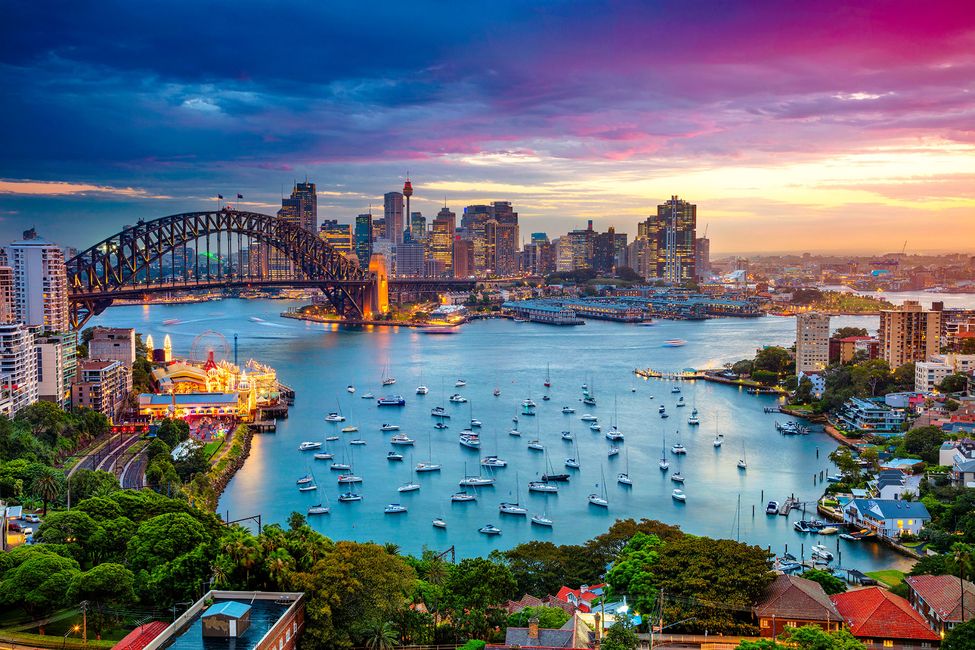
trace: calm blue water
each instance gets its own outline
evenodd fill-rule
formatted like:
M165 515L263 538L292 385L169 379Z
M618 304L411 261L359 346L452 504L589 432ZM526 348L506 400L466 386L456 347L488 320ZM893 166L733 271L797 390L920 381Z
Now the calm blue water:
M477 555L537 538L575 544L605 531L616 517L653 518L678 525L692 533L734 538L795 553L825 539L799 535L784 517L764 515L764 502L793 494L812 502L822 493L812 475L830 469L827 457L836 444L823 434L785 438L761 408L777 403L774 397L749 395L733 387L703 382L684 382L682 394L689 406L678 409L669 382L635 379L635 366L669 370L713 366L751 356L763 344L793 344L795 321L787 318L721 319L697 322L660 321L654 328L592 321L582 327L561 328L496 320L467 324L457 336L427 336L405 328L353 331L278 318L287 302L230 300L192 305L114 307L97 319L96 324L134 327L158 341L170 333L177 355L189 353L198 334L212 328L231 341L238 332L241 362L252 356L277 368L281 380L298 391L289 419L279 423L277 434L256 435L250 458L222 495L220 511L235 518L261 513L265 523L278 522L329 497L333 514L312 518L313 526L335 539L393 541L409 552L455 546L461 556ZM321 440L332 432L342 437L330 447L338 457L351 455L364 501L350 504L337 503L337 473L296 448L302 440ZM560 439L564 429L575 434L582 466L556 495L528 494L526 484L546 471L546 454L527 449L528 440L539 435L555 468L561 472L565 458L574 454L573 445ZM479 490L477 503L451 504L448 499L465 473L477 473L480 455L497 454L510 463L495 472L496 486ZM826 544L841 549L843 564L865 570L908 562L872 543L850 543L833 537ZM556 523L551 530L531 526L527 518L498 516L497 502L515 499L516 478L530 512L544 513ZM578 419L586 411L598 415L605 431L614 420L614 402L619 427L626 436L622 454L608 459L609 442ZM389 434L378 431L383 422L395 422L417 443L400 464L386 461ZM672 471L679 466L685 476L686 504L671 500L672 481L656 467L665 435ZM419 474L420 491L400 494L395 488L410 480L413 463L427 459L431 445L434 462L443 464L442 472ZM472 414L483 422L481 453L458 446L456 438ZM381 408L359 396L368 391L378 395L400 393L408 400L405 409ZM521 439L507 435L522 400L530 396L538 403L537 416L520 418ZM344 434L322 417L339 407L360 432ZM448 430L435 431L429 409L442 403L453 416ZM298 493L294 480L312 470L321 489L316 493ZM876 317L835 318L833 326L855 325L876 329ZM586 408L580 401L583 382L594 386L599 406ZM609 510L589 506L586 496L607 488ZM408 514L384 516L383 507L394 501L409 506ZM501 537L485 537L476 530L488 522L503 528ZM635 486L625 489L615 478L628 464ZM678 436L689 452L679 461L668 450ZM384 391L379 383L386 365L397 384ZM701 426L691 428L686 421L694 404L700 410ZM547 365L552 375L551 401L542 401ZM678 336L689 341L685 347L665 348L661 342ZM468 397L470 404L450 404L446 398L456 391ZM431 518L442 515L448 520L448 530L433 529ZM745 473L735 466L743 450L749 464ZM726 437L718 451L711 444L717 430ZM421 381L431 389L427 396L414 395ZM663 420L656 411L663 403L672 417ZM364 438L368 445L349 447L349 439ZM563 404L577 408L576 415L561 414ZM467 380L466 388L453 387L458 377ZM181 319L179 324L163 326L166 319ZM350 383L358 389L354 396L345 391ZM735 520L739 495L742 515Z

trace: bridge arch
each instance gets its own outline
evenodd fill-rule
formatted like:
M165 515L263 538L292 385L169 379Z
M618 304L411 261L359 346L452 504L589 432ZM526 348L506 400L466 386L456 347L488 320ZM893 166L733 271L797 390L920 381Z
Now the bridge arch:
M338 312L348 318L365 318L370 316L377 301L375 276L348 259L316 235L274 216L226 209L176 214L138 223L98 243L70 259L67 264L72 326L79 329L90 318L106 309L116 299L168 291L236 286L308 286L320 288ZM235 235L239 252L245 237L250 251L255 242L279 252L293 267L296 276L278 282L268 277L254 277L249 263L247 273L223 273L223 264L218 262L217 273L208 262L205 277L199 273L199 250L189 247L195 242L206 243L208 253L214 247L221 257L225 240L227 254L233 254ZM171 262L169 274L163 273L163 264L168 256ZM194 269L188 267L189 250L193 251ZM178 261L182 262L179 277L174 273Z

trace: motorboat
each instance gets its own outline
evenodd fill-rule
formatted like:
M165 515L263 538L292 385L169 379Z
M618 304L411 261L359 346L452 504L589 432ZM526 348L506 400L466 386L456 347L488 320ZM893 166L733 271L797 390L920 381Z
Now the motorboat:
M528 449L536 451L543 451L544 447L541 442L537 439L533 439L528 442Z
M467 383L466 381L462 379L458 379L455 383L455 387L464 387L468 384Z
M402 454L393 451L387 452L387 461L396 462L401 462L404 457Z
M451 502L471 502L476 501L476 495L465 492L461 491L463 492L458 492L451 495Z
M360 396L362 400L363 399L374 399L375 395L371 392L366 392Z
M823 560L827 562L831 562L835 556L823 545L813 545L810 550L813 558Z
M330 435L325 438L326 442L333 442L339 440L339 436L335 435Z
M447 429L448 427L449 426L442 422L439 422L435 423L434 428L440 430Z
M417 387L415 391L417 395L425 395L429 393L429 389L426 385L421 385Z
M351 394L354 394L356 391L355 387L351 385L347 386L347 392Z
M672 492L672 499L681 502L686 502L686 496L684 492L680 489L674 489Z
M685 407L686 403L683 396L681 396L676 403L677 408L678 407Z
M585 405L594 406L596 405L596 398L590 395L583 398L582 401Z
M672 454L679 455L686 454L687 452L686 448L682 444L678 442L672 446L671 451Z
M438 406L431 410L431 415L435 417L446 418L450 418L450 414L446 411L444 407Z
M334 458L334 454L330 452L319 452L314 454L314 458L317 460L330 460Z
M405 434L400 433L395 435L390 438L390 444L395 445L406 445L410 446L414 445L415 441L414 439L410 438Z
M337 463L333 462L328 469L338 471L346 471L351 470L351 465L347 463Z
M342 433L349 433L358 432L358 427L354 425L348 425L350 426L343 427L341 430Z
M352 445L359 446L363 446L367 444L365 440L360 438L356 438L349 441L349 444Z
M314 479L311 474L307 474L296 480L296 485L303 485L312 483Z
M487 477L476 475L468 476L460 480L457 484L461 487L484 487L494 485L495 481L494 477Z
M766 510L766 515L777 515L779 508L779 504L776 500L771 500L767 503Z
M619 454L621 450L617 447L613 446L608 451L608 457L611 458Z
M737 467L740 469L747 469L747 462L744 458L737 460Z
M687 341L682 339L671 339L664 341L664 347L678 347L686 345Z
M681 389L680 386L675 384L676 385L673 385L671 389L671 393L676 394L677 394L681 393Z
M486 467L490 467L499 468L507 467L507 461L502 459L495 455L485 456L481 461L481 465Z
M325 421L330 422L334 422L336 423L345 421L345 417L336 412L332 412L325 416Z
M624 434L620 431L614 426L608 431L604 434L606 438L611 441L620 441L624 440Z
M830 535L835 534L839 532L838 528L834 526L827 526L822 528L818 532L818 534L823 535Z
M497 527L492 524L487 524L479 529L479 532L486 535L500 535L502 531Z
M516 502L515 503L507 502L503 502L499 504L499 514L522 516L527 515L527 509Z
M466 434L462 433L458 440L460 445L472 449L478 449L481 444L478 434L468 433Z
M493 390L493 394L495 397L499 397L501 394L501 393L500 389L496 388Z
M415 471L419 473L440 471L443 465L432 463L418 462L415 467Z
M511 436L519 437L522 435L520 431L516 428L512 428L514 429L509 430L508 434Z
M528 485L529 492L548 493L558 493L558 486L544 481L531 481Z
M661 404L658 408L658 413L665 413L666 409L665 405Z
M576 412L577 411L573 408L569 406L563 406L561 410L563 414L572 414Z
M350 473L348 474L342 474L338 476L338 484L344 484L361 483L363 479L359 476Z
M671 481L677 483L684 483L685 478L680 470L674 472L670 477Z
M564 462L565 466L574 469L579 469L580 465L579 461L575 458L566 458Z
M466 403L469 401L465 397L459 394L452 394L448 399L449 402L454 403Z
M597 423L594 423L589 426L590 430L594 432L600 432L601 430L601 425Z
M696 416L692 415L687 419L688 425L695 426L700 425L700 419Z
M406 405L405 399L399 395L395 395L391 396L386 396L382 397L377 400L377 405L381 407L402 407Z
M407 492L417 491L421 488L420 484L414 482L410 482L402 485L397 488L398 492L402 493Z
M659 416L663 419L665 419L669 418L669 414L665 412L661 412Z
M570 441L572 441L574 438L573 434L569 431L564 431L560 433L562 441L563 440Z
M543 515L534 514L531 518L531 524L546 527L553 527L553 520Z
M470 419L470 424L471 428L481 428L482 426L482 422L475 418Z
M526 398L526 399L522 401L521 405L523 406L521 407L533 408L537 407L537 404L530 398Z
M437 517L432 520L433 527L443 529L447 529L447 523L442 517Z
M400 430L400 426L395 424L382 423L380 430L384 432L396 431Z
M348 502L361 501L363 497L359 494L354 492L343 492L338 497L338 501L343 502Z
M384 510L384 514L400 514L405 513L408 511L407 507L397 503L392 503L385 506Z
M314 491L318 489L314 483L309 483L311 484L302 485L298 487L298 491L303 492Z
M306 451L319 449L323 446L321 442L313 441L305 441L299 444L298 450L302 451Z
M840 483L843 479L842 475L835 474L826 476L826 481L830 483Z
M580 418L581 421L590 422L596 422L598 419L598 417L594 415L588 413L583 415Z
M316 505L309 507L307 511L307 515L320 515L329 514L330 508L321 504L316 504Z

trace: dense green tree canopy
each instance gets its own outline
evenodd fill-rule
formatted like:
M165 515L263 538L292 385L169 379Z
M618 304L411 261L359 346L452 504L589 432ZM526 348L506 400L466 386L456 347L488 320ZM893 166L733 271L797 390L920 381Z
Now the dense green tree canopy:
M637 533L620 553L617 560L607 574L607 581L614 595L627 597L636 612L650 612L656 600L658 588L656 584L653 569L659 557L659 552L664 544L656 535Z
M941 646L941 650L970 650L975 647L975 620L969 620L962 624L955 626L952 630L947 633Z
M841 579L834 576L828 571L817 569L813 569L802 572L802 577L811 580L820 584L828 595L833 595L845 592L847 589L846 583Z
M784 348L777 346L769 346L759 350L755 357L753 364L754 371L762 370L780 374L794 374L795 362L792 354Z
M61 556L43 547L44 546L15 549L16 553L12 560L10 568L4 571L0 580L0 604L9 607L21 607L34 618L39 618L53 612L69 603L69 588L76 576L80 574L80 567L75 560Z
M561 608L541 606L539 607L527 607L518 612L508 616L507 625L513 627L528 627L530 618L537 618L539 627L547 629L556 629L560 628L571 618L570 614Z
M938 390L944 393L957 393L965 391L968 385L969 380L969 376L962 373L953 373L944 378L938 386Z
M206 537L206 531L201 523L186 513L169 513L156 516L143 522L129 542L127 549L128 565L135 571L152 568L160 563L168 562L200 544Z

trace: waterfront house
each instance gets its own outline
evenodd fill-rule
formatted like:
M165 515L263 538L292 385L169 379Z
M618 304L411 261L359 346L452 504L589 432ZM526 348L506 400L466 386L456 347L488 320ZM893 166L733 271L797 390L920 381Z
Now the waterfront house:
M821 398L825 390L825 374L822 372L808 370L806 371L800 371L797 378L800 385L803 379L807 379L811 382L812 388L812 395L817 398Z
M939 464L951 468L951 476L954 484L969 487L975 487L975 441L968 439L953 441L945 441L939 450Z
M918 496L921 476L906 473L898 469L881 469L876 478L870 484L876 497L883 500L892 499L900 499L905 495Z
M912 608L907 600L878 587L868 587L831 596L831 600L842 617L845 624L852 635L869 647L877 647L906 649L923 648L937 648L940 644L941 637L931 629L924 618Z
M816 626L828 631L838 631L842 625L842 617L819 583L800 577L782 574L777 576L768 588L762 598L753 609L753 614L758 621L761 637L777 637L787 629L809 625Z
M893 435L901 432L906 421L906 414L903 410L892 408L882 401L852 397L844 403L836 415L838 427L847 431L876 435Z
M947 633L956 625L975 618L975 586L967 580L963 581L952 575L917 575L904 578L908 588L908 600L913 608L925 619L934 631L940 635Z
M862 499L854 498L843 509L844 522L859 528L866 528L875 532L878 536L895 540L905 533L917 535L931 517L923 503L907 501L899 499Z

